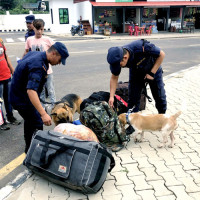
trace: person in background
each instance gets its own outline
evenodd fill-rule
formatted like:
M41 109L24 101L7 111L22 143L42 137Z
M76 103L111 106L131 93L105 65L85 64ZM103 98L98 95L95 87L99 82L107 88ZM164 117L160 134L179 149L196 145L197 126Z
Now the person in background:
M34 51L28 52L18 64L15 70L12 80L11 85L10 98L13 108L17 110L24 120L24 127L25 151L26 154L28 150L31 142L32 137L36 130L43 130L43 125L50 126L52 122L50 117L42 106L39 99L40 94L43 88L46 81L48 68L49 68L49 64L54 65L60 64L62 62L63 65L65 65L66 60L69 55L66 47L63 43L57 42L51 46L47 51Z
M35 16L33 15L29 15L25 17L26 21L27 28L28 30L26 34L25 35L25 41L26 41L28 37L36 35L35 34L35 33L33 29L34 29L33 22L35 20Z
M9 130L10 128L7 123L8 122L12 124L16 125L20 124L20 120L19 122L13 115L13 109L10 102L9 94L11 82L11 75L13 75L14 71L14 69L10 60L6 52L6 48L4 44L2 39L0 37L0 98L2 98L5 106L7 121L6 119L3 112L3 108L2 110L2 114L4 123L1 126L1 130Z
M45 51L49 49L54 43L52 39L46 36L43 36L44 29L45 23L42 19L35 19L33 22L34 29L35 35L28 38L25 44L25 50L24 55L25 55L30 51ZM43 107L45 107L49 108L50 111L56 101L56 97L54 88L53 75L53 71L51 65L49 65L49 70L48 68L47 75L48 73L47 81L45 84L45 86L40 96L41 102L42 100ZM52 105L48 106L46 105L46 90L51 104Z

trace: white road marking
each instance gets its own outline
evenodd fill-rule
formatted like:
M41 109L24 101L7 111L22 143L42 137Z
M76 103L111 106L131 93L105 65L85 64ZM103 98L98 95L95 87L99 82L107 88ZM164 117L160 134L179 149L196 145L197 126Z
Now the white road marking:
M25 42L25 38L18 38L20 41Z
M9 42L13 42L15 41L11 38L6 38L6 41Z
M93 53L95 51L82 51L80 52L69 52L72 53L76 54L85 53Z
M194 44L190 45L187 45L191 47L200 46L200 44Z

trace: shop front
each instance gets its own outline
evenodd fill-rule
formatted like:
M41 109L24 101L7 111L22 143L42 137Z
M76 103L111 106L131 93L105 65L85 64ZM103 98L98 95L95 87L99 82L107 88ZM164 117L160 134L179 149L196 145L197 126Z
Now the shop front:
M176 29L182 29L185 25L186 27L188 22L195 24L195 29L200 28L200 6L200 2L190 1L192 2L180 1L174 2L176 1L150 2L138 1L120 0L118 1L116 0L104 2L103 0L100 2L91 2L93 9L94 29L94 33L104 34L108 34L121 33L128 33L128 27L137 24L141 27L145 27L147 29L151 28L153 33L158 33L158 31L176 31Z

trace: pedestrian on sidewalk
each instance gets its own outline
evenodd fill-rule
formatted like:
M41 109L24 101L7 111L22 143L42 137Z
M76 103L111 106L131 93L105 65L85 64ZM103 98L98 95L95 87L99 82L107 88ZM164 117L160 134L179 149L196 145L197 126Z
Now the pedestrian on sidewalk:
M29 15L25 17L26 21L26 25L28 30L26 34L25 35L25 41L26 41L28 37L36 35L35 34L35 33L33 29L34 28L33 25L33 21L35 20L35 16L33 15Z
M141 92L146 83L144 82L148 82L154 99L155 101L155 105L159 113L165 113L167 108L167 103L162 74L163 72L161 65L165 56L165 53L153 44L147 41L142 39L143 40L137 40L121 47L111 47L108 51L107 60L110 65L110 69L112 74L110 80L110 94L109 105L113 107L114 98L119 76L122 68L127 67L129 68L129 78L128 109L132 109L134 106L133 112L138 112L140 103Z
M35 19L33 22L34 29L35 35L28 38L25 44L25 50L24 55L25 55L30 51L45 51L49 49L54 43L52 39L51 38L47 36L43 36L44 29L45 23L42 19ZM46 99L46 92L50 100L51 105L48 107L51 107L47 110L51 110L56 101L56 97L55 93L53 77L53 71L51 65L49 65L49 70L48 68L47 75L48 73L47 81L40 96L40 98L42 102L43 107L47 107L49 106L45 105Z
M60 64L62 62L63 65L65 65L66 60L69 55L66 47L63 43L57 42L48 49L48 50L43 52L37 51L32 51L26 54L16 67L15 72L12 79L10 96L13 107L17 110L24 120L24 137L26 146L25 147L25 153L27 153L33 135L36 130L43 130L43 125L50 126L52 122L50 117L42 106L39 99L40 94L43 88L46 81L47 73L49 66L49 64L54 65Z
M6 52L6 48L4 44L2 39L0 37L0 98L2 98L4 103L6 113L7 121L3 113L2 111L3 119L4 123L1 125L1 129L4 130L9 130L10 128L7 123L7 122L11 123L15 125L19 125L21 123L14 117L13 113L13 109L12 106L10 102L10 96L9 96L11 81L11 75L13 75L14 71L14 69L10 60ZM2 110L3 112L3 109Z

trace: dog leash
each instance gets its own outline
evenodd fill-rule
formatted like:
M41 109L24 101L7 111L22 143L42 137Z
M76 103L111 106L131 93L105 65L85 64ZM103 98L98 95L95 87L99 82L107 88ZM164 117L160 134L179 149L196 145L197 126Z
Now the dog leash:
M135 104L131 109L130 108L126 114L126 120L129 125L130 123L129 118L129 114L132 113L133 109L134 111L135 106Z

